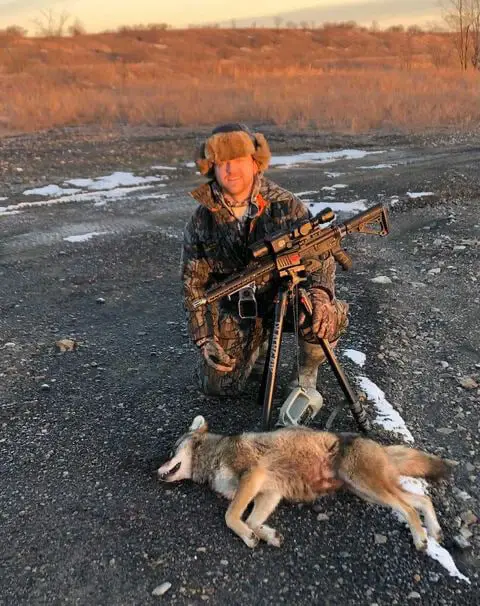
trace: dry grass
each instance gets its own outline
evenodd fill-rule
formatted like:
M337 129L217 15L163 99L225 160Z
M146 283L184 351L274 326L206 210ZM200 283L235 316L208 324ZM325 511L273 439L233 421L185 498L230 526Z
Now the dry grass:
M457 128L470 128L480 122L479 74L474 71L463 73L458 69L452 41L448 34L408 34L400 32L372 32L357 28L328 28L320 30L228 30L147 31L81 36L65 39L0 38L0 126L11 131L32 131L57 126L87 124L112 125L120 123L174 126L205 125L234 120L347 132L361 132L381 128L416 130L453 125Z

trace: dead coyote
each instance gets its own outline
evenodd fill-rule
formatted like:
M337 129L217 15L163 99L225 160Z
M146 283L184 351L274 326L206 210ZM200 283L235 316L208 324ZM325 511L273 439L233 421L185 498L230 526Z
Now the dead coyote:
M212 489L231 500L225 516L227 525L251 548L261 539L274 546L280 547L283 538L276 530L266 525L266 521L282 499L299 502L312 501L320 496L343 487L367 501L387 506L400 513L408 523L417 549L425 550L427 546L427 533L422 526L417 510L424 514L428 534L437 540L441 540L441 530L430 498L410 493L401 488L399 481L400 475L436 479L444 477L449 471L446 463L439 458L401 445L385 446L355 434L338 434L301 427L284 428L267 433L245 433L234 436L224 436L208 432L207 423L203 417L197 415L188 431L176 443L168 461L158 469L158 477L164 482L174 482L186 479L199 483L208 483ZM242 516L252 499L255 504L244 523Z

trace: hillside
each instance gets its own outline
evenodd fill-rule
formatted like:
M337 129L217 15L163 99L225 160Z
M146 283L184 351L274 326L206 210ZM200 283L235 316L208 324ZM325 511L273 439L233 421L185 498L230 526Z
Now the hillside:
M0 127L9 132L83 123L97 123L110 126L117 123L165 125L169 126L210 124L226 119L234 119L335 130L359 131L382 127L418 128L432 126L476 121L480 116L471 113L478 98L477 74L459 72L451 34L393 31L371 31L365 28L332 26L319 29L253 29L125 30L121 32L46 39L0 36Z

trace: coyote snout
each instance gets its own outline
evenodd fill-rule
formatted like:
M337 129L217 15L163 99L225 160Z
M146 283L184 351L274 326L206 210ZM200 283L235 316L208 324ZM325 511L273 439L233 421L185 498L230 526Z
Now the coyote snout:
M175 481L171 478L175 478L175 474L179 471L181 466L181 462L178 462L177 464L170 468L167 467L168 463L163 466L164 467L159 468L157 473L158 477L161 481Z

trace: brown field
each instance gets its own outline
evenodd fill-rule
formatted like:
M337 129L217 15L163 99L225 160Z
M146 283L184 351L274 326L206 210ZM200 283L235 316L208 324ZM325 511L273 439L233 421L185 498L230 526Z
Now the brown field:
M61 38L28 38L0 35L0 133L25 132L68 125L95 124L107 127L125 124L168 126L197 126L232 120L341 132L365 132L375 129L418 130L442 128L471 129L480 123L480 74L473 70L462 72L459 68L452 35L445 33L375 31L354 27L331 26L313 30L259 29L138 30Z

